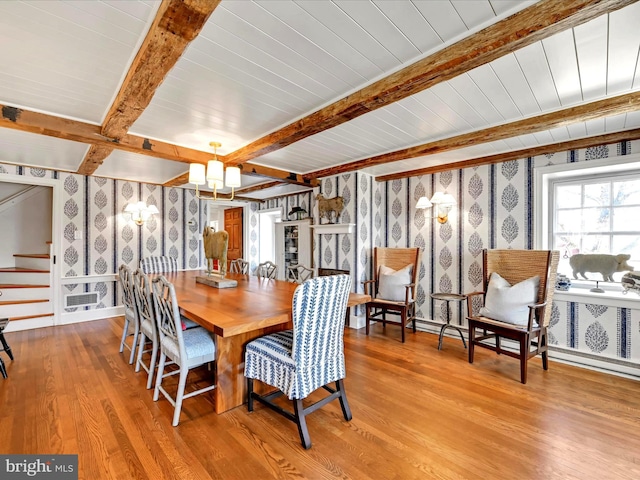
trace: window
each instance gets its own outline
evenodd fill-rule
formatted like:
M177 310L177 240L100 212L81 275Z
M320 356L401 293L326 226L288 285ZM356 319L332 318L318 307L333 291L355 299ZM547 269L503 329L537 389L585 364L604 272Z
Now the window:
M629 263L636 271L640 270L640 155L634 154L604 159L535 167L534 174L535 248L560 250L560 263L558 271L569 276L574 287L593 287L593 281L574 281L568 258L577 253L631 254ZM590 280L602 280L600 273L586 273ZM619 283L604 288L619 291ZM614 274L614 280L619 282L622 273Z

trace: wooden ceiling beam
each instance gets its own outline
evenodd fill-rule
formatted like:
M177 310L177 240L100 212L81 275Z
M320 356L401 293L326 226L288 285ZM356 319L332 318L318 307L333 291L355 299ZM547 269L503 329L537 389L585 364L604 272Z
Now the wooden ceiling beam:
M445 171L462 169L498 163L530 157L603 145L640 139L640 129L623 131L605 134L529 148L471 159L459 161L403 172L375 177L375 180L379 182L438 173Z
M403 149L310 173L308 178L320 178L344 173L364 168L397 161L442 153L474 145L501 140L521 135L543 131L580 122L632 112L640 109L640 92L634 92L628 94L617 96L540 115L439 140Z
M311 176L304 175L264 166L250 163L236 165L241 168L242 175L256 176L268 178L282 182L309 187L314 187L319 186L319 181Z
M64 118L0 104L1 113L0 126L30 133L45 135L57 138L128 151L134 153L187 163L205 163L212 158L210 153L134 135L126 135L119 139L114 139L102 135L100 126Z
M254 192L258 191L262 191L266 189L272 188L283 185L283 182L277 181L272 181L270 182L264 183L250 186L242 188L236 189L236 194L245 194Z
M118 140L125 136L132 125L139 117L149 104L156 90L190 43L199 33L209 17L222 0L163 0L145 39L131 65L118 93L105 118L100 133L107 137ZM92 175L103 161L114 149L94 144L89 150L79 168L77 174Z
M164 183L162 186L167 187L179 187L184 185L188 183L189 172L180 175Z
M406 98L531 44L631 4L637 0L542 0L489 27L406 67L309 115L255 141L227 155L227 163L240 164L290 145L307 137L342 124L364 114Z
M156 140L128 134L119 139L108 138L102 134L100 126L0 104L0 127L8 128L73 141L91 144L92 147L87 155L100 155L113 149L117 149L148 156L185 163L200 163L206 165L208 161L212 159L212 153L193 149ZM306 180L301 175L273 168L250 164L245 164L241 166L245 174L271 178L282 182L306 186L317 186L318 181L314 179ZM174 183L166 186L177 186L186 184L188 180L188 172L167 183ZM218 154L218 159L224 162L226 157Z

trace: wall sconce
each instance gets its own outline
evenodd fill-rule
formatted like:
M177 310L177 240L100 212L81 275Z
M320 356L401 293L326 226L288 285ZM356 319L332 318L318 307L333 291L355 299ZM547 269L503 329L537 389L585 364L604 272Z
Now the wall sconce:
M430 200L425 197L420 197L416 205L416 208L427 209L425 208L430 208L435 205L437 210L436 217L439 223L443 224L447 222L449 212L456 203L455 199L451 194L440 192L436 192Z
M151 205L147 206L145 202L141 201L140 202L127 204L124 210L124 212L130 215L131 220L135 222L139 226L143 225L145 221L149 219L151 215L160 213L155 205Z
M214 160L209 161L205 171L205 165L201 164L190 164L188 183L194 183L196 187L196 196L198 199L211 200L217 200L217 189L224 186L231 187L231 200L234 200L234 189L241 187L241 172L239 167L226 167L226 183L224 180L225 173L224 164L217 159L217 148L222 145L217 142L210 142L210 146L214 147ZM213 189L213 196L209 197L200 194L198 186L207 183L209 187Z

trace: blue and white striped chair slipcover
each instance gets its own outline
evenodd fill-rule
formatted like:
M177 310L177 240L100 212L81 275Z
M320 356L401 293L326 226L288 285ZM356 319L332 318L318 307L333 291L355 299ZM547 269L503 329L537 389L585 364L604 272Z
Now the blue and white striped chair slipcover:
M154 308L158 330L160 350L160 356L153 400L157 401L161 392L174 407L173 426L178 426L183 400L214 389L215 383L184 395L184 391L189 370L215 361L216 347L215 342L210 333L202 327L193 328L182 331L179 310L174 287L163 275L153 280L152 296L154 301ZM163 379L176 374L180 375L175 400L162 385ZM164 374L167 358L177 364L179 369Z
M140 267L145 274L166 273L178 272L178 264L176 258L167 256L151 256L140 260Z
M345 367L343 339L345 316L352 279L347 275L336 275L311 279L298 286L294 292L292 306L293 329L263 336L247 344L245 354L245 374L247 378L249 411L253 411L253 399L258 400L297 424L302 445L307 449L311 447L305 416L332 400L339 398L345 420L349 421L352 417L344 388ZM305 408L302 402L309 394L320 387L329 391L330 395ZM280 390L263 397L252 391L254 378ZM293 401L294 414L273 403L273 399L283 394ZM327 385L336 381L335 390Z
M133 286L133 275L131 270L126 264L121 264L118 271L121 288L122 299L125 310L123 331L120 344L119 352L122 353L125 347L130 350L129 364L133 364L135 357L135 350L137 345L140 328L137 306L135 300ZM131 346L126 341L127 337L132 337Z

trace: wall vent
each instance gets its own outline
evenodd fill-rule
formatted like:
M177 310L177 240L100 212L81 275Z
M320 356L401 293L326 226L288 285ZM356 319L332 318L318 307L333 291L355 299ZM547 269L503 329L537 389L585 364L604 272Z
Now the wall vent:
M98 296L98 292L89 292L91 293L69 294L65 295L64 308L69 308L76 307L97 305L99 303Z

